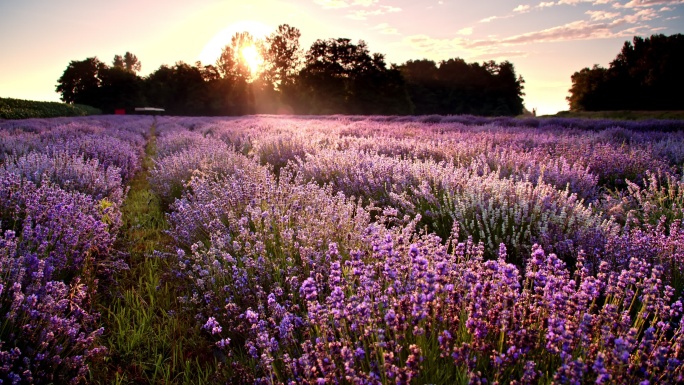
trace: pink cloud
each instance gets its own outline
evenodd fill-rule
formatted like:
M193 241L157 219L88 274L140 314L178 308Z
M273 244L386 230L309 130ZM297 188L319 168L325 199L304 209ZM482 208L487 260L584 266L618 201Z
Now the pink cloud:
M588 11L584 13L589 15L592 21L613 19L621 15L620 14L619 12L595 11Z
M658 5L673 5L684 4L684 0L632 0L623 6L626 8L647 7Z

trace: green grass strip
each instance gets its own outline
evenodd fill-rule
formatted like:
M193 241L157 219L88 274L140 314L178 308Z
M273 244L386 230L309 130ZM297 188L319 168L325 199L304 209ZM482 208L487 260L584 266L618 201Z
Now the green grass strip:
M173 253L173 241L164 231L168 228L162 203L150 188L148 177L156 152L155 125L150 128L142 170L131 180L127 197L122 208L124 224L118 241L118 248L126 252L130 269L116 279L117 283L107 303L101 303L105 332L103 344L110 350L107 359L91 366L91 384L196 384L209 383L216 366L212 353L203 346L194 321L178 311L177 290L169 285L164 275L170 270L166 259L154 256L155 251Z

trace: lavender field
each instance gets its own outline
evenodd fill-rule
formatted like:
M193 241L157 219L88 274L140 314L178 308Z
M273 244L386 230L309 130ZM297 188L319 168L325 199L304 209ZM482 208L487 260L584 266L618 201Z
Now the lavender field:
M675 384L684 382L684 336L681 298L684 286L684 128L680 121L619 122L603 120L484 118L469 116L378 117L368 116L206 118L99 116L0 122L0 384L91 383L426 384Z

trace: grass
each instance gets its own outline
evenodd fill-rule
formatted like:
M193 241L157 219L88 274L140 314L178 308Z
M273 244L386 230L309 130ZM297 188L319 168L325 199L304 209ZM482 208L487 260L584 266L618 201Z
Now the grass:
M156 151L155 127L151 126L142 170L132 179L127 197L122 208L124 223L118 242L118 250L124 250L128 257L129 270L117 278L117 285L109 296L109 300L103 299L100 303L105 330L103 343L109 350L109 355L103 362L97 363L91 368L91 383L104 384L195 384L212 383L211 378L217 366L212 352L207 350L193 319L189 319L174 310L180 308L177 300L178 290L165 282L165 276L169 270L168 261L158 254L173 252L173 241L165 232L168 226L161 201L151 190L147 179Z

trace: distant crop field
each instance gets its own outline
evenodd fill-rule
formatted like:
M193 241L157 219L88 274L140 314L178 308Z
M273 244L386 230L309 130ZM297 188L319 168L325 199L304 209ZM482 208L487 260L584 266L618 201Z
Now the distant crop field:
M9 383L164 383L353 384L584 383L674 384L684 382L684 336L681 298L684 286L684 130L681 122L669 120L632 121L434 116L415 117L348 116L204 118L111 116L1 121L0 130L0 379Z
M0 119L17 119L40 118L49 118L94 115L101 114L101 111L92 107L81 105L71 105L63 103L53 102L47 102L31 101L18 99L4 98L0 98Z

